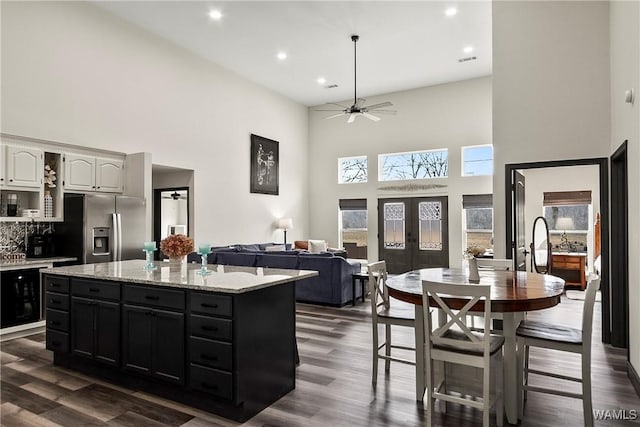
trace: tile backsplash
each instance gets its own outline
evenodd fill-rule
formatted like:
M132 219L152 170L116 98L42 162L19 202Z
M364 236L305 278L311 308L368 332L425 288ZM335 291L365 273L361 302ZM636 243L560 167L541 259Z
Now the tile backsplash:
M0 222L0 253L22 253L26 252L26 248L28 237L37 231L38 227L42 228L44 226L49 223L23 222Z

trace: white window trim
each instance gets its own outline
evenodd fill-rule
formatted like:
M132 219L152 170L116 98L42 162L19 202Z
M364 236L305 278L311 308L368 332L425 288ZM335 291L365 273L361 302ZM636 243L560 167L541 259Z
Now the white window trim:
M493 173L484 175L466 175L464 172L465 168L464 167L465 163L464 154L466 148L492 147L493 150L493 144L480 144L476 145L461 146L461 177L467 177L490 176L494 176L495 172L495 151L492 152L492 160L493 166L492 164Z

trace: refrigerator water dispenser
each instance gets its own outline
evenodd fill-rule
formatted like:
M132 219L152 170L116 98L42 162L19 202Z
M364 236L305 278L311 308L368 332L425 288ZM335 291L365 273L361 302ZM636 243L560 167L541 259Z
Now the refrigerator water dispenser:
M93 255L109 255L110 241L110 228L106 227L97 227L93 229Z

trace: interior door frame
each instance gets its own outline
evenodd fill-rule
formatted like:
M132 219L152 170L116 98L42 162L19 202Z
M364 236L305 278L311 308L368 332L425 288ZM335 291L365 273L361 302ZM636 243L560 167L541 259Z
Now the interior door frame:
M159 188L153 189L153 235L157 245L158 249L160 248L161 232L161 217L162 211L161 206L161 196L162 192L171 191L187 191L187 236L190 229L190 219L191 213L189 208L190 202L190 189L187 185L182 187ZM161 250L156 250L154 258L159 261Z
M612 314L611 318L612 324L611 344L616 347L627 348L627 360L629 360L629 273L628 268L629 264L628 247L628 167L627 148L628 142L626 139L611 157L611 238L617 243L611 246L611 294Z
M599 166L599 180L601 227L601 280L602 308L601 312L602 320L602 343L611 343L611 318L612 312L611 308L610 256L610 250L609 243L610 239L609 192L609 160L606 156L599 158L576 159L509 164L505 164L505 195L506 253L506 258L513 259L513 250L512 246L513 238L513 223L514 217L512 188L515 171L522 169L533 169L592 165Z

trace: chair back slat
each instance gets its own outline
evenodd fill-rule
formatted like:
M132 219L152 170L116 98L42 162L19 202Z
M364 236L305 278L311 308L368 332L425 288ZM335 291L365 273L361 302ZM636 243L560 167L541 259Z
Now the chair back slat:
M454 347L464 350L483 350L487 355L489 352L490 342L489 338L491 317L490 286L463 284L445 284L423 281L423 307L425 307L425 342L428 347L427 351L434 345L445 345ZM465 321L470 310L484 299L484 335L480 336L472 331L467 325ZM447 316L448 321L434 329L431 324L431 317L427 312L431 300L431 306L442 310ZM451 298L462 299L469 299L461 308L455 310L450 302ZM458 337L466 339L449 338L448 334L455 328Z
M372 317L377 318L378 309L382 307L389 308L389 299L388 290L386 287L387 274L385 261L380 261L368 264L368 272L369 278L368 282L371 299Z
M583 308L582 326L583 340L583 345L590 347L591 345L591 341L593 318L594 307L597 291L600 289L601 279L598 275L592 275L589 279L585 294L585 298Z

